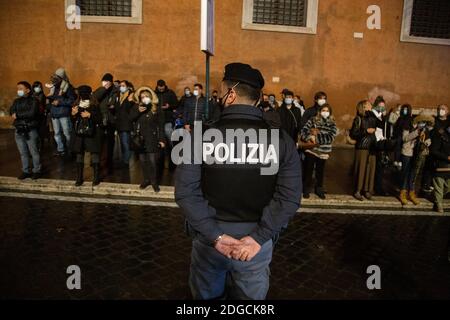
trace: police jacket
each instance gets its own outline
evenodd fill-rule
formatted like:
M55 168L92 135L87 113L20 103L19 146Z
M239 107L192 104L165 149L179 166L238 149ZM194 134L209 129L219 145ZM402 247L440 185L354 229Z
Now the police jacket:
M241 129L245 131L249 129L267 132L267 136L278 138L279 142L274 139L270 139L265 147L277 145L276 160L278 164L277 171L269 175L262 175L261 169L264 165L256 152L255 163L250 163L250 159L244 157L244 150L249 147L245 155L249 156L250 144L240 143L233 139L236 150L242 150L240 159L248 162L239 164L234 161L230 150L228 158L219 163L215 153L211 158L205 158L205 152L202 157L202 164L191 163L179 165L176 172L175 187L175 198L177 203L183 210L190 225L203 239L213 243L218 236L223 234L217 223L218 220L235 223L246 222L258 222L257 228L249 235L262 245L279 233L299 208L301 191L301 163L294 143L284 130L272 127L264 120L263 113L256 107L248 105L234 105L224 109L219 120L209 125L206 129L216 129L222 133L229 129ZM263 145L263 139L259 135L258 142ZM208 164L207 159L218 161ZM202 150L206 148L204 141Z

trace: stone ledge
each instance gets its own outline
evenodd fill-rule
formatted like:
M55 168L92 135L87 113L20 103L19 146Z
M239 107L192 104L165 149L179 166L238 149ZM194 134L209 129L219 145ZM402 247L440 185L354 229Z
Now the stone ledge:
M74 194L95 197L118 198L139 200L148 199L167 201L174 201L174 187L168 186L161 186L161 192L155 193L150 187L145 190L141 190L138 185L114 183L102 183L96 187L92 187L87 180L83 186L79 187L74 186L74 181L62 180L40 179L36 181L28 179L20 182L17 178L0 176L0 189L4 190L20 192L33 192L49 194ZM421 205L415 206L412 204L402 207L399 201L394 197L373 197L373 200L358 201L349 195L327 195L327 200L322 200L312 194L310 199L302 199L302 207L309 208L321 207L359 209L381 209L402 210L406 209L411 210L432 210L433 204L426 199L421 199ZM445 200L444 204L445 208L450 208L450 200Z

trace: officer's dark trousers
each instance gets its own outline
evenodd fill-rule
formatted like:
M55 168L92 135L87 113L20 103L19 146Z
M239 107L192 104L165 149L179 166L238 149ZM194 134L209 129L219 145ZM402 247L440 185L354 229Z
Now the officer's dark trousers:
M250 262L245 262L229 259L217 251L212 245L208 244L194 236L191 259L190 286L194 299L205 299L205 300L222 298L238 300L262 300L266 297L269 287L269 279L270 271L269 267L272 257L273 244L271 239L261 247L260 251ZM249 234L255 227L257 223L232 223L218 222L222 230L227 234L239 239Z

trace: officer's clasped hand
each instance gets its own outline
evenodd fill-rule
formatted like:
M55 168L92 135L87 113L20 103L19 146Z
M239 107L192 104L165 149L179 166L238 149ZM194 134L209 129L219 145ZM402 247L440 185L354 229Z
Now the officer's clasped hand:
M217 250L226 257L236 259L234 260L248 261L252 260L258 253L262 247L251 237L247 236L239 240L227 235L223 235L219 241L215 245L216 250Z

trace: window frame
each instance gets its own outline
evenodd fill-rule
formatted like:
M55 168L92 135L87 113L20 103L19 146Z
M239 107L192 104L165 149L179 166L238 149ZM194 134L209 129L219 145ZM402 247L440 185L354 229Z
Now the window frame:
M110 23L133 24L142 24L142 0L132 0L132 17L101 16L85 16L81 15L81 23ZM76 0L65 0L65 9L67 12L67 8L72 5L76 5Z
M253 8L254 0L243 0L242 29L247 30L267 31L276 32L287 32L291 33L312 34L317 34L318 6L319 0L307 0L306 27L287 26L283 25L277 25L261 24L253 23Z
M411 36L410 33L411 24L414 0L404 0L403 13L402 23L400 35L400 42L409 42L426 44L445 45L450 45L450 39L435 38L423 37Z

